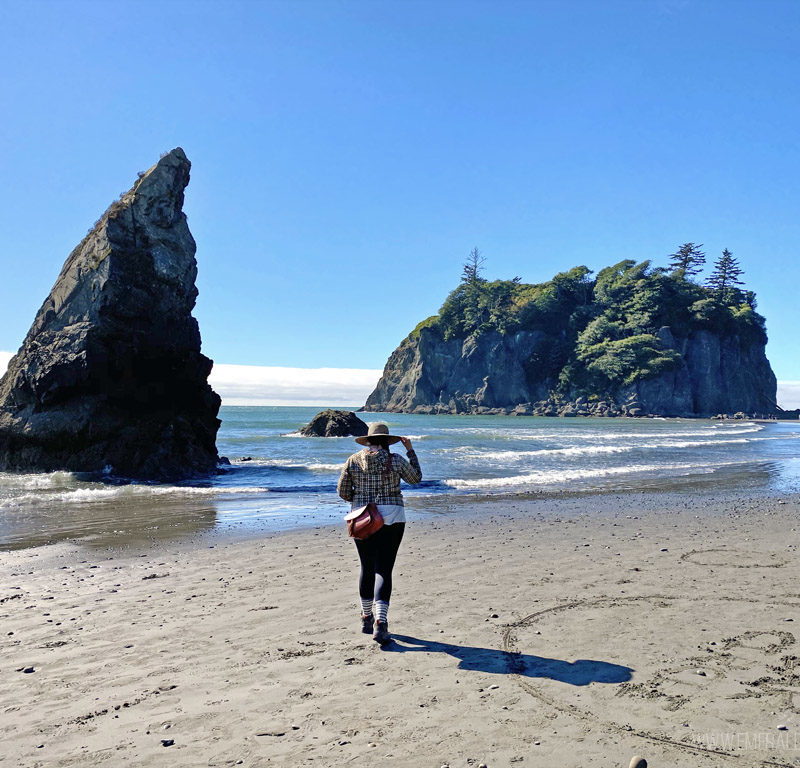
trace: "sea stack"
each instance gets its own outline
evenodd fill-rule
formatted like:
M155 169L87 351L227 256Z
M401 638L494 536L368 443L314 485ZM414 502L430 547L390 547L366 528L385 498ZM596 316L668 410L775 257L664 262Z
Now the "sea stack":
M197 298L195 244L182 209L192 164L178 147L165 155L110 207L68 257L51 292L42 305L22 345L0 381L0 470L101 472L129 478L168 481L193 477L215 471L218 457L215 443L220 399L207 382L213 362L202 354L199 327L191 313Z
M682 271L651 267L651 263L626 260L601 270L595 278L585 265L576 267L542 284L523 284L518 279L490 282L478 277L465 278L448 296L438 314L421 321L390 356L377 385L362 410L376 412L497 414L571 417L618 416L713 417L719 414L766 416L775 413L777 382L766 355L766 319L755 311L755 293L738 289L720 290L688 280Z

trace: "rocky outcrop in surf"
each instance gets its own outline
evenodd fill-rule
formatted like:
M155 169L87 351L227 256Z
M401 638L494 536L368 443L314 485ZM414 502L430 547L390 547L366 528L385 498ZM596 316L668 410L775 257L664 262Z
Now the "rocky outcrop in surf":
M368 425L359 418L354 412L345 410L326 409L318 414L306 425L300 431L300 435L314 437L326 437L363 436L368 434Z
M614 415L715 416L721 413L771 414L776 408L776 379L765 354L766 336L764 319L754 311L755 297L742 291L721 295L687 280L683 274L650 269L649 264L626 261L601 271L595 280L585 267L576 268L543 285L526 285L517 281L465 281L448 297L439 314L421 323L391 355L364 411L435 413L507 413L551 416Z
M109 473L130 478L172 480L213 472L217 463L216 437L220 399L207 383L213 362L202 354L199 327L191 313L197 298L195 244L182 209L191 166L182 149L177 148L166 154L111 206L69 256L51 292L40 309L22 345L0 382L0 469L16 471L64 470Z

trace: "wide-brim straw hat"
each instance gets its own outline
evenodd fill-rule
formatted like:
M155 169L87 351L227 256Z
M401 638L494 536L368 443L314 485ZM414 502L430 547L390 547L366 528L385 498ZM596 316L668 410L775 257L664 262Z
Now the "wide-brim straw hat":
M362 445L369 445L368 439L372 437L387 437L390 445L401 441L401 437L389 433L388 427L385 423L379 422L375 423L369 424L368 433L366 436L355 437L355 441Z

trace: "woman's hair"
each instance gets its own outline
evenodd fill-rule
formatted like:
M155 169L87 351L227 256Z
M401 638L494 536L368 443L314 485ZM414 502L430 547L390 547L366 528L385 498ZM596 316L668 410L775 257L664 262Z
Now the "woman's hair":
M371 436L367 438L367 442L371 445L379 446L388 450L389 446L389 441L387 436Z

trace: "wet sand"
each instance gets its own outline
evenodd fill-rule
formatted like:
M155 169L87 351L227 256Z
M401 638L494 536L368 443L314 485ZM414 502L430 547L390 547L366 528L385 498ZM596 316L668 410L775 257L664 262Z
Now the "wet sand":
M458 513L410 522L398 559L389 624L396 641L382 650L361 633L356 597L357 557L341 526L269 535L258 539L152 543L120 549L64 543L0 554L0 764L18 766L170 765L383 766L626 766L633 754L643 754L651 766L800 766L800 601L798 539L800 496L766 498L707 490L690 493L650 493L463 502Z

